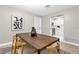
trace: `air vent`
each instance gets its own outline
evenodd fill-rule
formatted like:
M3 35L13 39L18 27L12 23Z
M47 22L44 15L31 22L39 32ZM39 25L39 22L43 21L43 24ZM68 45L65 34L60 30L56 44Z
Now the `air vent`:
M45 5L45 7L50 7L50 5Z

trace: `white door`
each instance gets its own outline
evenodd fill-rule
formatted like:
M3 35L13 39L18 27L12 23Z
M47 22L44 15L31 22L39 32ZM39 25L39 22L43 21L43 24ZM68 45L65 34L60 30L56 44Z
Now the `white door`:
M41 17L35 16L34 17L34 27L36 28L36 32L39 33L41 33Z

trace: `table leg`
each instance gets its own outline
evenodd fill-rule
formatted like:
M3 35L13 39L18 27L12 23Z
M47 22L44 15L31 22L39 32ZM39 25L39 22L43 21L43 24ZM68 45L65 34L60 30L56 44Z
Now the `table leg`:
M16 39L15 44L15 48L14 53L17 54L17 35L16 37L15 41Z
M37 52L39 55L41 51L39 50L37 50Z

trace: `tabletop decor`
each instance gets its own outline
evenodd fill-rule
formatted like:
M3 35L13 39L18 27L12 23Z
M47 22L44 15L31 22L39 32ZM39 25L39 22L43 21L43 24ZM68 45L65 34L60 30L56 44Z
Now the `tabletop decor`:
M37 36L37 35L35 27L32 27L31 33L31 37L33 37Z

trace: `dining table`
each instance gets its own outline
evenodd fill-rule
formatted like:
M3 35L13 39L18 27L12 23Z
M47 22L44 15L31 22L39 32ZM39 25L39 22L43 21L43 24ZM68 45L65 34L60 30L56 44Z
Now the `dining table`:
M37 32L37 36L32 37L30 32L26 32L28 33L18 33L17 32L16 37L20 37L21 39L22 40L27 43L29 44L36 49L38 54L40 54L42 50L56 42L59 41L59 38L47 35L43 34L38 34ZM58 49L58 53L60 48L60 46ZM17 38L16 39L17 41ZM16 50L16 49L15 48L15 50Z

